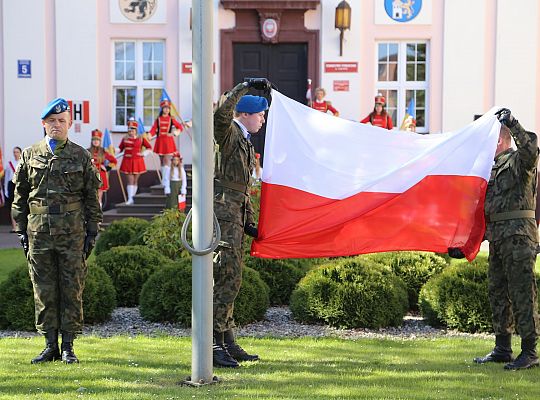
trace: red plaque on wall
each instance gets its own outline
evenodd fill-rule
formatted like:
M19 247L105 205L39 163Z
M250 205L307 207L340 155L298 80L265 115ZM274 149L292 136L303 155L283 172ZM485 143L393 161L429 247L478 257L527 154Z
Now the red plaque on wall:
M182 73L192 74L192 62L184 62L186 63L182 63ZM215 63L213 63L213 71L215 74Z
M358 62L325 62L325 72L328 73L344 73L342 72L349 73L354 73L358 72Z
M341 91L348 92L350 88L350 85L349 80L334 80L333 83L333 89L336 93L337 92Z

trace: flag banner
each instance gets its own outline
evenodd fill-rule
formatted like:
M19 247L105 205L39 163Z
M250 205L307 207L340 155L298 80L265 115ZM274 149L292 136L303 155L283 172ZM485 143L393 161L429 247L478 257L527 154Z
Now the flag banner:
M137 131L138 135L143 135L145 132L145 128L144 123L140 117L139 117L137 121L138 123Z
M296 258L342 256L376 252L404 250L420 250L446 253L448 247L460 247L468 259L472 260L478 253L485 229L484 199L501 125L494 115L496 108L462 129L447 133L424 135L401 131L391 131L331 116L305 106L273 90L266 131L264 167L258 230L260 236L252 244L251 252L253 256L269 258Z
M105 151L112 155L115 155L115 149L113 144L111 135L109 130L106 128L103 135L103 141L102 145Z
M403 121L400 127L400 130L410 130L414 131L416 126L416 113L415 109L416 109L414 96L409 102Z
M186 208L186 196L182 194L179 194L178 197L178 208L180 211L184 211Z

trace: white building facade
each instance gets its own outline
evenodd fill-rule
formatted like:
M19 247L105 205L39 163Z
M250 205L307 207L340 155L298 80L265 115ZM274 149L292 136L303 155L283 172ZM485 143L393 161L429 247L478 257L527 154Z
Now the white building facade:
M538 0L347 0L351 10L350 28L344 32L343 52L340 56L340 31L334 27L336 8L342 0L207 0L214 2L215 26L207 29L214 38L215 70L214 79L215 97L246 76L266 76L276 83L282 93L304 102L308 79L326 89L327 97L343 118L360 120L373 109L373 98L379 91L386 96L388 110L399 128L411 98L415 98L418 133L440 133L462 127L495 105L509 107L527 129L540 132L540 6ZM0 144L6 160L14 146L26 147L43 137L39 115L45 104L55 97L64 97L73 103L74 123L70 138L84 146L88 146L92 129L111 130L116 144L126 131L126 122L129 117L141 118L148 131L159 110L159 101L164 88L185 121L191 119L191 0L28 0L24 2L1 0L0 5L0 125ZM191 163L191 144L189 135L180 135L179 144L186 163Z

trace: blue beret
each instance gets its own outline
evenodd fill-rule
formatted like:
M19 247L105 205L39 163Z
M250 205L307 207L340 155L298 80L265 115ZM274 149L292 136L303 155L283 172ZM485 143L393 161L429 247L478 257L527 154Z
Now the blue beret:
M268 103L266 98L258 96L248 95L244 95L239 101L236 106L235 110L238 112L243 112L252 114L267 110L268 108Z
M66 111L70 111L70 108L68 103L65 99L61 98L56 98L50 102L46 105L42 112L41 117L42 120L52 114L58 114Z

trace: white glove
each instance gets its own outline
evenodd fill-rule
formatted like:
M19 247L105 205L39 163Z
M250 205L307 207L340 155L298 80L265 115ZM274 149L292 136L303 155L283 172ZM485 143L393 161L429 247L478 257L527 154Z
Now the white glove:
M145 149L142 153L143 156L145 157L152 153L153 152L149 149Z

